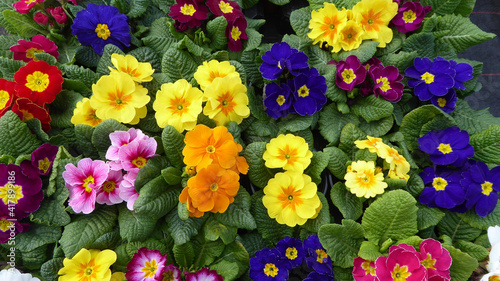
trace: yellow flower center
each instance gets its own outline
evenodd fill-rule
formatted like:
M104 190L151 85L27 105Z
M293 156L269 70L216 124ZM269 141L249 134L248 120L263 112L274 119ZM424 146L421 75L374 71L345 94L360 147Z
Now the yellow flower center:
M196 173L196 166L186 166L185 170L188 175L195 175Z
M427 84L429 84L434 82L434 79L435 75L431 74L428 72L425 73L421 75L421 79Z
M143 273L144 271L144 279L149 278L154 278L156 272L158 267L158 265L155 259L154 259L150 262L151 261L146 261L144 266L141 270Z
M20 111L21 111L23 115L21 119L22 119L23 122L25 122L34 118L33 114L29 112L26 110L21 109Z
M50 81L49 79L49 75L45 73L39 71L35 71L31 74L27 75L26 79L26 83L25 86L29 88L31 91L38 92L43 92L48 86Z
M441 143L438 147L437 149L442 153L445 154L452 153L453 151L450 145L448 144Z
M241 32L237 26L233 26L231 32L231 36L234 41L236 41L240 39L241 33Z
M44 172L42 173L46 173L49 168L51 163L46 156L43 160L39 160L38 163L38 169L42 171Z
M169 270L170 271L167 271L163 273L163 277L162 281L173 281L174 279L174 275L173 271Z
M222 12L225 13L232 13L233 11L233 7L228 3L221 0L219 3L219 7Z
M434 265L435 265L436 261L436 259L432 259L431 255L428 252L427 255L426 259L422 260L421 263L427 269L436 269Z
M218 190L219 187L217 183L212 183L210 187L210 190L214 192Z
M0 90L0 110L4 109L6 107L7 103L8 102L10 97L8 92L3 90Z
M334 30L335 29L335 25L334 24L330 24L329 27L330 30Z
M88 176L84 181L83 187L85 187L85 191L88 193L89 193L93 190L92 189L90 186L89 188L89 184L95 184L94 179L92 176Z
M356 175L358 179L358 184L363 187L368 189L372 187L373 183L376 181L375 178L373 171L367 170L363 171L358 171L356 174Z
M278 273L278 269L279 270L273 263L268 263L265 265L264 272L267 276L275 277Z
M362 24L365 30L369 32L372 31L380 32L381 28L384 24L384 20L380 19L383 15L383 11L377 12L377 13L372 9L370 9L370 10L362 14L362 18L360 23Z
M168 108L173 111L173 114L177 114L182 115L187 112L191 103L185 99L183 98L176 97L170 100L170 105Z
M283 95L279 95L277 99L276 100L276 101L280 106L284 104L286 100L284 96Z
M385 92L386 92L391 89L390 82L389 82L387 77L384 77L382 76L376 80L377 85L378 84L382 82L382 86L380 86L380 89Z
M26 50L26 57L29 58L30 58L36 61L39 60L33 55L36 53L41 53L44 51L36 48L30 48Z
M482 184L481 185L482 189L482 193L486 195L486 196L490 196L488 195L493 191L492 186L494 185L490 182L486 181Z
M408 272L408 267L406 266L399 267L401 266L398 263L394 268L394 269L391 273L393 280L394 281L406 281L407 279L411 274L412 273Z
M295 190L294 186L290 186L288 187L281 187L282 189L281 193L277 197L281 204L282 209L288 208L289 207L295 212L297 206L299 206L303 204L303 199L301 198L302 192L302 190Z
M500 276L498 275L493 275L489 277L488 280L489 281L500 281Z
M288 249L287 247L285 254L288 259L293 260L297 258L298 257L296 248L294 247L289 247Z
M369 275L375 276L375 268L370 266L371 262L370 261L366 261L362 263L361 266L365 271L365 272L366 275L371 274Z
M433 179L433 183L432 184L436 191L444 191L446 187L448 184L448 182L444 179L440 177L437 177Z
M26 0L25 3L27 4L31 4L37 1L38 0Z
M180 8L180 12L185 15L193 16L196 11L196 10L192 4L183 4L185 5Z
M136 158L137 159L132 160L132 164L136 166L136 167L140 169L141 168L145 166L147 162L147 159L144 158L140 156Z
M317 262L322 263L324 262L324 259L328 258L328 254L323 250L322 249L318 249L316 250L317 258Z
M372 19L368 19L367 22L370 26L371 25L374 23L374 20Z
M415 13L411 10L404 12L403 15L403 19L405 22L406 23L413 23L416 19L417 18Z
M297 92L298 92L298 96L303 98L309 96L309 90L306 85L301 86Z
M111 34L109 29L107 25L108 24L97 24L97 27L95 28L95 32L99 38L104 39L102 40L107 40L110 35Z
M2 186L0 186L0 198L3 202L5 205L12 204L17 204L19 199L23 198L24 196L22 192L22 186L16 185L11 184L13 183L7 183L6 185Z
M355 76L353 69L345 69L342 73L343 81L348 84L352 83L356 78L356 74Z
M177 105L177 109L180 111L182 111L183 107L184 108L182 104L178 104L180 105Z
M445 107L447 103L447 102L445 98L438 98L437 102L440 107Z
M233 100L233 95L232 97L231 93L228 92L218 97L217 99L220 103L221 104L217 107L220 108L222 113L227 116L229 115L229 113L233 112L236 105L236 104Z
M84 273L87 277L88 276L92 275L93 271L93 269L89 267L85 269Z
M2 232L6 232L7 230L13 226L13 222L8 221L7 219L3 218L4 219L0 219L0 229Z
M216 149L215 148L213 145L210 145L206 147L206 151L209 153L214 153Z
M282 62L278 61L278 66L277 64L278 68L282 69L281 63Z
M103 184L102 188L105 192L109 193L113 191L116 187L116 183L113 181L107 181Z

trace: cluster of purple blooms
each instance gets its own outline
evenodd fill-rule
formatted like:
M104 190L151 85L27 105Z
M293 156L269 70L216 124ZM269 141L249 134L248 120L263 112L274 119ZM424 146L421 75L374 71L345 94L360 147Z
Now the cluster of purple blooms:
M408 81L408 86L414 89L414 93L420 100L425 101L430 100L432 104L447 113L454 111L456 103L457 97L455 89L465 90L464 82L473 78L473 70L472 66L466 63L458 63L453 60L447 60L441 57L438 57L431 61L429 58L421 58L417 57L414 61L414 65L405 70L405 76L410 78Z
M325 95L327 89L326 80L315 67L309 68L308 57L304 52L300 52L296 49L292 48L285 42L281 43L275 43L262 57L263 62L259 69L264 79L275 80L275 82L268 83L265 87L265 97L264 102L268 115L274 118L280 118L292 113L296 113L302 116L307 115L312 115L321 110L327 99Z
M462 131L457 127L451 127L443 130L433 131L418 139L419 149L429 154L434 166L425 168L420 174L426 186L420 195L419 199L421 203L433 208L439 207L462 213L474 208L478 215L483 217L491 213L496 207L500 190L500 165L490 170L485 163L471 159L474 155L474 149L469 143L469 135L466 131Z
M326 251L322 246L317 235L311 235L302 243L300 239L287 237L278 242L276 248L271 249L265 248L255 253L255 256L250 259L250 268L249 275L251 279L258 281L277 281L288 280L290 273L294 268L298 268L302 266L304 262L307 264L308 268L312 270L304 281L322 280L325 281L334 281L334 276L332 266L332 262Z

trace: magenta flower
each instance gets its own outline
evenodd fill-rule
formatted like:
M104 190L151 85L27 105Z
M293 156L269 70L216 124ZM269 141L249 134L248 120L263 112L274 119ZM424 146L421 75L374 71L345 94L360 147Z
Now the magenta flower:
M399 74L399 70L394 66L388 66L386 67L380 66L370 67L369 73L371 77L375 84L373 90L375 96L378 97L379 95L386 100L394 103L399 101L403 95L403 91L404 85L400 82L403 78L403 76Z
M65 170L62 175L65 181L65 184L69 191L69 204L73 209L77 213L83 212L85 214L89 214L95 209L95 205L97 193L107 178L109 170L109 165L104 162L99 160L93 161L89 158L84 158L78 162L77 167L71 163L66 165Z
M59 146L52 145L49 143L45 143L31 153L31 165L36 168L39 174L44 175L49 175L51 171L54 160L59 150Z
M18 40L18 44L9 48L13 53L13 60L21 60L27 62L33 60L37 60L34 54L44 52L49 54L53 56L57 59L60 56L57 50L57 46L52 40L48 39L42 35L35 35L32 39L32 41L22 40Z
M176 0L176 4L175 4L170 7L170 11L171 11L168 15L173 18L177 22L182 23L187 25L187 27L196 27L200 26L203 20L207 19L208 15L208 10L206 6L202 4L200 4L195 0Z
M45 14L39 11L34 14L34 18L35 22L36 22L41 25L47 25L49 19L48 15Z
M136 140L143 140L148 138L140 129L131 128L127 131L115 131L109 135L111 141L111 145L108 149L105 156L109 160L120 160L119 156L119 152L122 147Z
M29 223L21 223L14 217L5 212L0 209L0 244L6 243L8 241L15 241L15 236L19 233L25 232L29 230Z
M145 140L134 141L125 146L120 149L119 156L121 163L122 167L125 171L129 171L133 169L139 169L146 165L148 160L155 156L157 145L157 141L153 138L149 138Z
M96 202L100 204L112 205L121 203L124 200L120 196L120 186L123 179L122 171L118 171L110 170L107 178L100 189L97 192L96 198Z
M239 17L234 17L230 19L227 19L228 23L225 30L225 36L228 37L228 45L229 49L233 52L239 52L242 47L242 39L248 39L246 32L247 24L246 20L244 16L237 16Z
M163 278L162 281L181 281L181 273L180 269L172 264L171 264L167 266L166 266L162 274Z
M43 0L21 0L17 2L12 4L16 11L22 14L27 14L37 3L41 3L45 1Z
M342 60L337 63L337 69L335 81L337 86L342 89L348 91L352 91L356 85L358 85L364 82L367 74L366 68L361 64L359 59L355 55L351 55L347 57L346 61L342 61Z
M352 273L355 280L356 281L375 281L376 279L375 268L375 262L373 261L366 260L360 257L356 257L353 262L354 267Z
M400 32L405 33L416 30L420 27L423 20L426 14L432 9L429 5L424 7L418 2L413 2L409 1L402 4L398 10L398 14L393 18L391 22Z
M388 257L380 256L375 263L376 268L375 270L377 278L381 281L397 281L401 280L412 281L421 281L427 279L427 272L425 267L420 262L419 255L412 246L404 244L399 244L390 248Z
M184 272L186 276L186 281L223 281L223 279L221 275L217 274L217 272L206 267L205 267L200 270L196 271L198 272L192 273Z
M430 277L437 275L442 277L448 280L451 278L449 269L452 263L452 259L449 253L446 249L442 247L441 243L433 239L429 238L422 241L420 245L419 244L421 264L427 269L429 278Z
M162 280L162 273L166 265L167 259L167 255L162 255L159 250L151 250L145 247L138 250L133 256L131 261L127 265L127 272L125 276L128 281L157 281Z
M133 210L133 208L135 201L138 197L139 195L135 189L135 181L139 170L137 169L133 169L123 176L123 179L121 183L119 196L126 202L127 202L127 207L129 210Z
M243 14L240 7L235 1L225 0L206 0L206 4L210 10L216 17L220 16L224 16L227 19L229 19L243 15Z
M55 19L58 24L65 24L67 21L67 16L63 8L59 6L60 7L50 7L46 9L48 13L50 13L54 19Z

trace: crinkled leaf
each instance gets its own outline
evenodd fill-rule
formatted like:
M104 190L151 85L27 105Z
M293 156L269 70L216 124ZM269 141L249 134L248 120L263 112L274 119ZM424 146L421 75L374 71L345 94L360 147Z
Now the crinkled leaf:
M63 266L63 262L64 258L55 258L45 262L41 267L40 270L41 276L47 281L57 281L59 277L58 272Z
M128 131L128 128L117 121L113 119L108 119L94 127L94 131L92 135L92 143L98 151L100 153L104 155L108 149L111 145L111 141L108 134L118 131Z
M421 204L417 204L418 208L417 217L417 225L419 230L422 230L427 228L433 226L437 225L439 222L445 215L442 211L437 208L431 208Z
M164 129L162 133L162 141L165 152L167 157L172 165L180 170L184 165L183 160L183 156L182 152L185 145L184 140L184 136L180 133L171 125L167 125Z
M449 252L452 259L452 264L450 268L450 272L451 280L458 281L467 281L471 275L473 271L477 269L478 265L478 261L474 258L467 254L451 246L444 246Z
M488 163L500 163L500 125L492 125L486 130L478 134L476 134L470 137L470 143L474 148L474 158L483 162Z
M487 230L489 226L500 225L500 203L497 203L496 207L495 208L491 213L484 217L480 217L475 211L476 210L470 210L465 213L457 215L464 221L476 228L484 230Z
M345 219L342 221L342 225L336 224L329 224L321 227L318 232L318 236L321 243L331 258L334 264L344 268L348 268L352 266L354 258L357 257L361 244L364 240L364 231L362 226L353 220Z
M345 185L341 182L337 182L332 188L330 192L330 197L332 201L333 205L334 205L339 209L342 214L344 218L348 219L357 220L363 213L363 205L361 200L354 194L349 191Z
M130 18L136 18L142 15L147 9L149 4L149 0L130 0L129 3L130 10L129 11L126 15Z
M281 239L287 236L293 236L293 228L289 227L286 225L280 224L274 219L269 217L267 209L263 204L262 200L263 194L262 190L252 195L252 210L251 210L257 224L257 229L264 239L267 239L274 243L276 243Z
M194 73L197 69L198 65L194 61L190 55L185 51L171 48L167 50L164 54L162 60L161 68L163 73L167 74L171 79L175 80L184 79L191 82Z
M321 174L325 168L326 168L329 163L330 158L328 153L323 152L319 151L313 151L313 156L311 160L311 164L310 164L303 173L308 175L311 177L312 181L318 185L321 183Z
M245 49L245 51L250 51L255 49L260 46L263 36L264 35L260 33L256 30L252 28L247 28L245 31L248 37L247 43Z
M238 276L238 264L235 262L231 262L224 260L223 260L215 264L209 266L211 270L216 270L217 274L221 275L223 278L223 280L231 281L236 279Z
M125 55L125 54L121 49L116 46L112 44L106 44L104 48L103 53L97 67L96 72L99 75L108 75L110 72L109 67L114 68L113 63L112 65L111 58L112 54L114 54Z
M309 7L305 7L303 8L297 9L293 11L290 15L290 23L293 29L298 36L304 38L304 39L308 39L307 33L308 35L309 31L309 21L311 18L311 8Z
M366 40L356 49L349 51L341 51L332 55L333 59L337 61L342 60L346 60L350 55L354 55L359 59L361 63L364 63L374 56L377 50L378 42Z
M170 186L165 182L164 178L160 175L143 186L139 192L139 196L134 203L134 210L157 219L165 215L177 206L179 194L180 194L179 189L175 186Z
M199 235L192 239L191 242L195 250L196 248L196 255L193 264L197 268L199 268L210 264L222 253L224 248L224 244L221 240L211 241L205 239L203 235Z
M328 170L338 179L343 180L346 173L347 166L347 162L350 161L349 157L340 149L336 147L326 147L323 151L329 154L330 156L329 162L327 166Z
M460 240L471 241L478 237L481 233L481 229L475 228L470 225L465 221L456 213L452 213L448 211L446 214L437 225L437 228L439 232L439 235L446 235L450 237L454 241Z
M256 223L250 212L251 202L251 198L249 193L242 187L240 187L238 192L234 199L234 202L229 205L228 209L224 212L215 214L215 217L221 222L226 225L249 230L252 230L256 228Z
M388 133L391 129L393 126L394 122L394 118L391 116L389 116L376 121L369 122L369 123L363 120L360 120L359 128L365 132L368 135L375 137L381 137Z
M0 127L3 130L0 130L0 155L10 155L16 157L22 154L29 154L37 148L42 144L30 131L25 123L20 120L16 113L11 111L7 111L0 119Z
M238 228L231 226L229 226L221 222L216 218L214 216L210 216L204 226L205 239L211 241L215 241L219 239L219 238L226 244L233 242L237 234Z
M2 12L2 13L5 20L15 29L16 33L22 37L27 38L31 38L36 35L40 34L47 35L48 31L35 22L32 17L26 14L23 14L13 10L6 10Z
M352 123L348 123L342 129L340 137L340 143L339 148L343 150L347 155L352 155L353 152L357 149L354 143L356 140L365 139L366 139L366 133L365 133L354 124Z
M374 261L379 257L383 255L380 252L380 248L375 244L369 241L363 241L360 247L358 254L358 256L366 260Z
M265 187L270 179L274 177L275 172L265 166L265 162L262 157L266 149L266 143L262 142L253 142L248 145L245 150L245 159L247 160L249 167L248 176L254 185L261 188Z
M328 141L332 143L338 143L342 129L347 123L359 124L359 120L355 115L351 114L343 114L339 112L334 103L327 106L320 112L319 125L321 135Z
M164 54L171 46L173 44L179 40L173 36L169 29L170 24L174 24L169 21L169 17L163 17L154 21L152 24L148 35L141 39L146 46L150 47L158 53L156 54Z
M406 39L402 45L402 51L408 53L416 52L417 57L434 57L435 51L435 36L431 33L417 33L410 36Z
M166 217L167 227L168 231L177 245L183 244L190 240L190 238L197 235L202 226L205 222L209 216L204 216L200 218L190 217L186 220L179 219L178 212L175 208Z
M282 119L282 121L277 123L278 126L280 130L279 131L279 135L288 131L290 132L294 132L306 129L310 127L313 121L313 116L311 115L299 116L292 115L290 115Z
M469 255L477 260L481 261L485 259L489 255L489 251L484 247L471 242L466 241L462 240L460 240L455 243L454 244L455 247L459 249L463 252L469 254Z
M351 108L355 114L363 118L366 122L370 122L382 119L383 118L388 117L392 115L393 109L392 103L380 98L375 97L374 95L370 95L370 96L362 98L357 100L355 104L351 106Z
M187 242L183 244L175 244L173 248L173 252L176 263L181 267L189 267L192 265L196 255L191 242Z
M36 224L31 224L29 230L25 232L17 234L15 238L15 248L23 252L28 252L33 250L39 247L57 242L61 236L61 227L56 226L54 227Z
M136 241L142 241L146 239L154 230L157 220L149 214L145 214L138 212L128 210L125 205L120 205L119 208L118 222L120 229L120 236L124 239L131 242Z

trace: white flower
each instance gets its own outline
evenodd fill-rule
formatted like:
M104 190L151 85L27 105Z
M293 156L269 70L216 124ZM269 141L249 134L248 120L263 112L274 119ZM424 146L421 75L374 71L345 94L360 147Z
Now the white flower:
M495 271L497 272L491 272L483 276L480 280L481 281L500 280L500 271Z
M492 247L500 243L500 226L490 226L487 232L489 241Z
M500 243L498 243L492 246L489 256L489 261L487 265L487 268L488 272L498 272L496 273L500 274Z
M40 281L40 279L38 278L32 277L32 275L28 273L22 274L21 272L14 268L9 268L11 269L5 269L1 271L0 272L0 280L19 281Z

